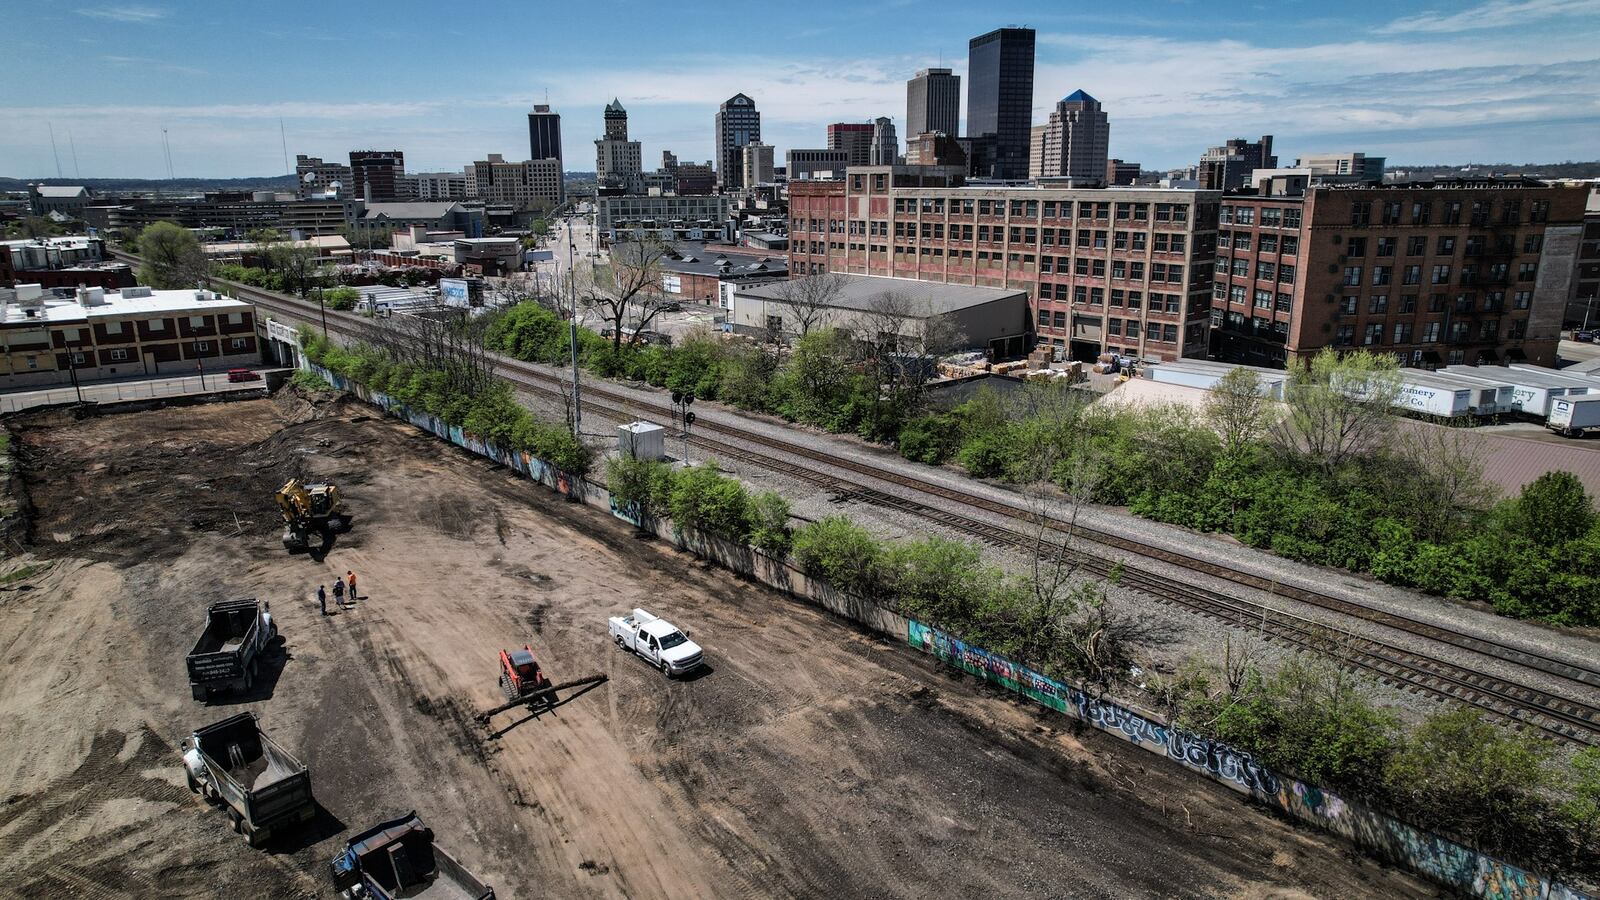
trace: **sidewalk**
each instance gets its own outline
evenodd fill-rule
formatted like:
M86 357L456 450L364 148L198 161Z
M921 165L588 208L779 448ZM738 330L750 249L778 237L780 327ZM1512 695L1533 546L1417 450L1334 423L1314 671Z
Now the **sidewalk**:
M81 384L76 390L70 385L0 394L0 414L42 406L77 402L80 394L84 402L100 403L182 396L205 393L219 393L265 388L265 375L259 380L235 383L228 381L227 374L219 371L198 375Z

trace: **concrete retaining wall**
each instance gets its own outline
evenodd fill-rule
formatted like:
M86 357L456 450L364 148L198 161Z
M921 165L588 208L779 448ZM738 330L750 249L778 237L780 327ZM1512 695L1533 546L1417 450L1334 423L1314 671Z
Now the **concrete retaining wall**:
M306 364L330 383L452 443L505 465L552 489L600 509L728 569L911 645L971 674L1018 693L1153 754L1185 766L1299 820L1344 837L1380 857L1469 896L1495 900L1595 900L1588 894L1411 826L1381 812L1269 769L1251 754L1172 726L1154 713L1091 694L1080 686L1055 680L924 623L908 619L872 601L842 592L759 550L713 535L676 529L670 521L641 517L633 504L618 504L601 483L569 475L526 453L501 448L316 365Z

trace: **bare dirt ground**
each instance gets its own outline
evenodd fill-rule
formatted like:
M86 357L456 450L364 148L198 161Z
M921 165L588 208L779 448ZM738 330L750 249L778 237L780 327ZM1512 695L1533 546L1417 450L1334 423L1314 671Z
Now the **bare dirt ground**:
M0 892L31 896L237 896L328 896L327 861L353 831L415 808L453 853L509 897L1420 897L1435 892L1327 837L1294 827L1179 769L941 669L928 658L634 535L629 527L356 405L280 398L72 420L47 414L16 421L30 552L49 568L0 592L0 848L9 876ZM265 729L310 766L320 815L308 830L258 852L229 830L225 816L185 789L176 744L193 728L244 709L259 713ZM183 662L208 602L244 595L268 599L287 643L285 658L247 699L209 706L190 700ZM268 495L291 473L337 480L356 519L325 558L285 553ZM673 683L607 644L604 617L637 605L670 616L708 649L709 671ZM611 680L530 721L522 711L495 717L496 738L471 718L497 701L496 650L529 643L555 681L603 671ZM357 571L363 595L353 609L322 619L310 595L346 569Z

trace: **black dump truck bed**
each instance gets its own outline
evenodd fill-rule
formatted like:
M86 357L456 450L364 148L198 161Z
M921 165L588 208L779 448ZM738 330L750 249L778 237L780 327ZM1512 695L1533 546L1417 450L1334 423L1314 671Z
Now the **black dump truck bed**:
M258 827L295 814L312 802L308 769L304 765L261 731L254 713L242 713L195 731L194 736L208 767L219 781L218 791L239 813Z
M260 625L262 606L255 598L226 601L212 605L208 610L205 627L186 660L191 686L221 686L223 682L237 682L243 679L259 638L255 633Z

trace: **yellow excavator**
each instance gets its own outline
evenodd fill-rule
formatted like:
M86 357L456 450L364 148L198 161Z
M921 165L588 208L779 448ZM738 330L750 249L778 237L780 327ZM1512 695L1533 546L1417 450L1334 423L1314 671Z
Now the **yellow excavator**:
M283 544L291 552L309 550L309 533L315 530L323 533L325 541L329 534L347 530L350 520L343 510L342 499L337 486L330 483L303 483L296 479L291 479L274 494L276 502L280 508L286 526L283 536Z

